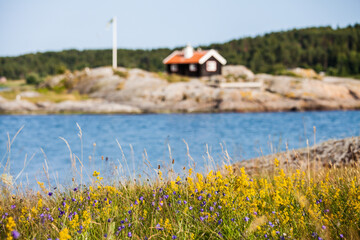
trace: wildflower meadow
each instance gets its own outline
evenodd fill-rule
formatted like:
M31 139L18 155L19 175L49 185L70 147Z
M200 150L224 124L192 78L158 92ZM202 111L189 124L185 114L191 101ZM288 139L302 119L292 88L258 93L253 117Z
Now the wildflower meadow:
M100 172L93 171L90 184L73 186L64 191L49 187L38 181L41 191L15 194L3 185L0 206L0 239L7 239L190 239L347 239L360 239L360 185L358 168L322 169L311 175L304 171L283 169L275 158L273 171L260 174L248 175L243 168L236 172L231 165L227 165L217 171L211 171L206 174L192 172L192 168L184 169L180 175L170 171L166 174L156 168L156 179L150 181L141 177L123 182L105 184Z

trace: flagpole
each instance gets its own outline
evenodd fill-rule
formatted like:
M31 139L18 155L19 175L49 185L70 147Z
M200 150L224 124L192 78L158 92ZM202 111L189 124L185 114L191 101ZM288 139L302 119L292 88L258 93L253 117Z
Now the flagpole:
M113 54L112 52L113 57L112 66L114 69L117 68L117 20L116 16L114 17L113 18L112 24L113 26Z

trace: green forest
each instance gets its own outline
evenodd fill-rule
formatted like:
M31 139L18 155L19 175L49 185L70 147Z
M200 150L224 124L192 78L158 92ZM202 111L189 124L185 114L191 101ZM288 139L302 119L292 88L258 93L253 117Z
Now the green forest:
M327 75L360 77L360 23L343 28L316 27L269 33L261 36L243 38L223 43L218 43L200 47L204 49L214 48L227 59L228 64L236 65L240 64L248 67L256 73L261 72L275 74L279 73L285 69L295 67L312 68L318 72L324 71ZM101 50L88 50L80 51L72 49L59 52L48 52L32 54L27 54L15 57L0 57L0 75L12 79L25 78L28 74L36 73L43 77L49 75L59 74L67 70L78 70L88 67L111 66L112 54L111 49ZM129 68L140 68L155 72L164 71L162 60L175 49L160 48L162 49L142 50L118 49L118 65Z

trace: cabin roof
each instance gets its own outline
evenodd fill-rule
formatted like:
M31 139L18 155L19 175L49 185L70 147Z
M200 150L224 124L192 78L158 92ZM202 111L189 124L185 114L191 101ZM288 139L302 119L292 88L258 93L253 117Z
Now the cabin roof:
M193 56L189 58L185 58L184 56L184 52L182 51L175 51L166 58L163 61L164 64L202 64L206 62L209 58L213 56L216 59L222 64L224 65L226 64L226 60L216 51L212 49L211 50L201 51L194 51Z

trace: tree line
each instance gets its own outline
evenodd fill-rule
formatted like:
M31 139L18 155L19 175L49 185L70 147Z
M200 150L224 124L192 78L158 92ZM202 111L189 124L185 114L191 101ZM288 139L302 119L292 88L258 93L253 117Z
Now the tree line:
M214 48L227 59L228 64L240 64L249 67L252 71L276 74L286 69L295 67L312 68L318 72L323 71L330 75L360 77L360 23L342 28L316 27L269 33L261 36L243 38L223 43L199 46L204 49ZM96 50L86 50L80 51L72 49L59 52L48 52L22 55L15 57L0 57L0 75L12 79L24 78L31 73L36 73L43 77L49 75L59 74L67 70L80 70L86 67L90 68L111 65L112 57L112 49ZM140 68L150 71L164 71L162 60L175 49L162 48L160 49L144 50L118 49L118 65L129 68Z

